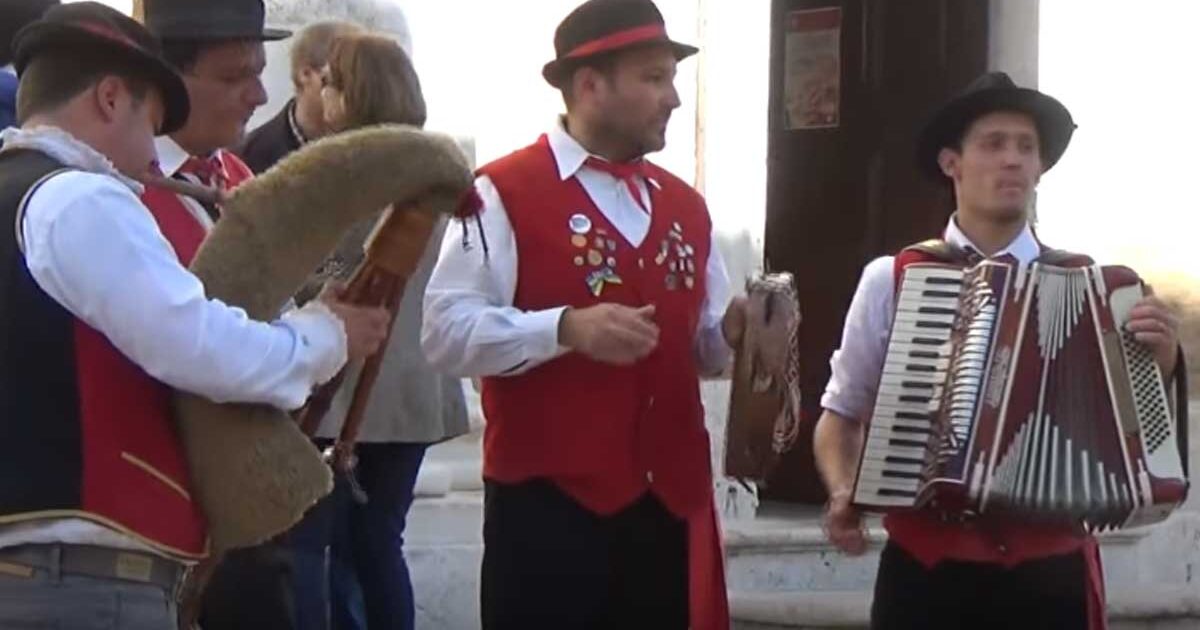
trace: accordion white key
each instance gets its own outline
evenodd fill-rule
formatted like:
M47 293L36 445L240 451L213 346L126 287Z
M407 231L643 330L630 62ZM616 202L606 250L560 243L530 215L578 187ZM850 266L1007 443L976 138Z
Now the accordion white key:
M1116 266L1060 267L1035 263L1022 272L1014 263L986 260L966 270L951 264L919 263L906 267L898 286L895 315L874 411L868 428L854 493L854 503L868 509L931 508L950 513L974 514L1000 512L1037 520L1080 522L1092 530L1139 525L1162 520L1185 499L1188 487L1163 376L1148 350L1123 329L1132 308L1144 295L1143 284L1131 269Z

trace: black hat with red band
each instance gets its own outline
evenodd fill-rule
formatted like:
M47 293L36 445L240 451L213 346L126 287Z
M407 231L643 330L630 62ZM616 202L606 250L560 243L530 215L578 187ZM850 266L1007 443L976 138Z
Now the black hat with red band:
M102 49L123 57L143 70L148 78L160 91L164 107L164 118L159 134L169 134L183 126L190 112L190 101L186 87L181 77L163 57L159 41L138 22L107 6L96 2L77 2L51 8L37 21L30 24L19 32L14 41L14 67L20 75L32 58L47 50L65 50L84 55L89 51Z
M573 11L562 21L556 30L554 41L557 58L543 66L543 76L553 87L561 87L578 67L601 56L627 49L644 46L665 45L672 49L678 61L697 53L699 48L673 41L668 37L663 17L652 0L588 0Z

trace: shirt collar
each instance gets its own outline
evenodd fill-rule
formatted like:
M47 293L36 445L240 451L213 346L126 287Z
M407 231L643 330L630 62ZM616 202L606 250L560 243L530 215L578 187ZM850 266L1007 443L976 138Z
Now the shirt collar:
M165 177L173 177L191 155L179 145L169 135L163 135L155 138L155 143L159 169Z
M140 195L144 188L139 182L119 172L107 157L89 145L78 139L67 131L55 126L40 125L28 128L8 128L0 132L0 142L3 146L0 152L19 149L37 150L70 167L94 173L113 177L132 190L135 194Z
M292 98L285 107L287 124L290 133L297 146L304 146L308 141L308 139L296 118L296 100Z
M605 158L591 154L574 138L568 132L565 125L565 117L560 116L547 135L550 148L555 160L561 180L565 181L576 174L585 164L589 156L604 160ZM660 188L659 183L653 179L647 178L648 182L656 188Z
M1006 254L1013 256L1023 266L1030 264L1040 256L1041 247L1027 222L1021 232L1003 249L994 253L991 257L996 257ZM962 248L969 247L980 253L980 248L975 245L957 225L956 215L952 215L944 233L944 241Z

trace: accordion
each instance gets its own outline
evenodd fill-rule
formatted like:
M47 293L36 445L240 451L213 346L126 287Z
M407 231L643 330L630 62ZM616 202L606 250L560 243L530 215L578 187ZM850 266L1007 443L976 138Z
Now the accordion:
M866 509L929 508L952 514L1004 513L1018 518L1081 523L1091 531L1160 522L1185 499L1188 487L1175 425L1161 372L1147 349L1123 329L1132 308L1144 295L1143 284L1132 270L1117 266L1061 267L1035 263L1024 269L1001 260L987 260L969 268L933 262L907 265L897 287L895 315L874 410L863 447L853 500Z
M773 273L747 279L746 326L740 343L735 351L731 394L726 436L724 465L725 475L744 480L765 481L783 454L793 447L799 434L801 412L798 331L801 315L792 275L788 273Z

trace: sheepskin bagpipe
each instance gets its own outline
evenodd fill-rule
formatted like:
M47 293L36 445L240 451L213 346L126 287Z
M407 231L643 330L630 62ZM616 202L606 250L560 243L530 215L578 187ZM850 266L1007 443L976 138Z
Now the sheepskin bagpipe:
M190 268L203 282L210 297L244 309L252 319L273 321L306 279L336 247L346 230L390 205L380 222L397 212L434 215L459 213L472 190L473 176L465 155L451 138L405 126L389 125L362 129L321 139L291 154L266 173L236 188L223 204L222 217L197 254ZM255 545L291 528L315 502L332 490L331 470L315 447L286 412L266 405L216 403L201 397L180 392L174 398L179 432L188 457L193 488L208 523L213 555L234 548ZM428 229L418 239L408 239L416 261L426 244ZM431 221L418 220L409 222L423 227Z

